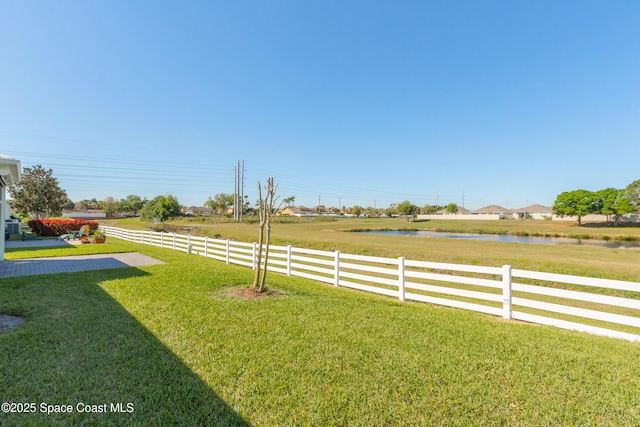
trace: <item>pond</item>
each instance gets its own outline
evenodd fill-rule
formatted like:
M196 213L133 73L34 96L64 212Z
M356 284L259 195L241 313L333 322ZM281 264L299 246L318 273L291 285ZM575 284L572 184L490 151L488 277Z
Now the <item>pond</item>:
M636 241L623 241L611 240L589 239L565 238L543 237L531 237L511 235L491 234L455 233L447 232L416 231L367 231L366 234L400 235L406 236L429 237L459 239L514 243L537 244L557 245L557 244L580 245L591 245L612 248L640 248L640 242Z

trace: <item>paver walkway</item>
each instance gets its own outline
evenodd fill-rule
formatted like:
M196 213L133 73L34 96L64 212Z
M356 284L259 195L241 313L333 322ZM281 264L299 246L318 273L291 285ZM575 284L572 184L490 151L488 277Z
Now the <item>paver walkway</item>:
M0 261L0 278L31 275L86 271L91 270L164 264L163 262L142 254L135 252L133 253L121 253L39 258ZM8 247L37 246L50 246L67 245L71 243L58 240L42 240L25 242L20 241L6 242Z

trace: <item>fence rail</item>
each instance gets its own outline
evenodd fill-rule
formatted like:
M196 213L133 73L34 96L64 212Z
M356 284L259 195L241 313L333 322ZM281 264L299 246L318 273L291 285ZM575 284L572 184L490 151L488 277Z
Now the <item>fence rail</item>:
M372 292L397 298L401 301L410 300L476 311L502 317L640 342L640 283L514 269L510 266L494 267L453 264L368 256L310 249L271 245L267 269L272 272L301 277L333 285ZM203 256L227 263L256 268L259 262L264 263L264 256L258 261L257 243L248 243L171 233L144 231L101 226L108 236L126 240Z

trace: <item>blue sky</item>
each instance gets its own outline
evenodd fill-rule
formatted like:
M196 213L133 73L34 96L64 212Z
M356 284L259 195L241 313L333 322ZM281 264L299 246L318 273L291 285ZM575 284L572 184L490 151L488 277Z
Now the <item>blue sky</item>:
M536 203L551 205L560 192L578 189L623 188L640 177L640 2L634 1L260 1L0 1L0 153L20 159L24 167L39 164L51 169L72 200L136 194L147 198L173 193L183 205L202 205L210 195L234 192L233 170L239 159L245 163L245 192L252 203L257 199L257 182L274 175L281 197L295 196L296 204L355 205L385 207L407 199L418 205L453 202L471 209L495 203L513 209Z

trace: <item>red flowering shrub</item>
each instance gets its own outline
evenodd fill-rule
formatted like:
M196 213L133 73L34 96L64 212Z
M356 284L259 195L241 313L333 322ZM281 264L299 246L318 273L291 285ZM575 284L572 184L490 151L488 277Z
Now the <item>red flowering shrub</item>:
M72 231L76 231L85 225L89 225L90 230L93 231L98 228L98 223L93 221L89 221L78 219L42 219L40 220L32 220L28 222L28 226L31 228L32 232L40 236L47 237L53 237L62 235Z

